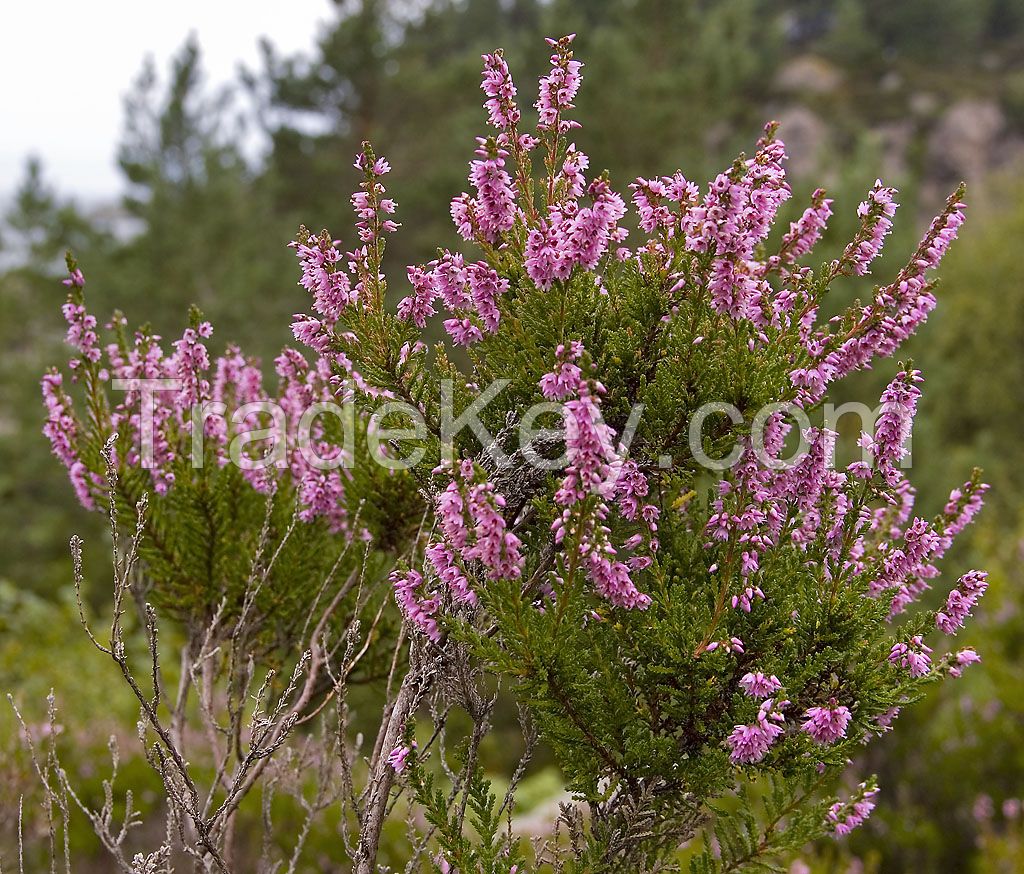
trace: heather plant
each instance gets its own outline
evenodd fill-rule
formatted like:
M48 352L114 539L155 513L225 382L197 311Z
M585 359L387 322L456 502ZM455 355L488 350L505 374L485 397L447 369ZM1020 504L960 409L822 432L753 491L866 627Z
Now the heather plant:
M300 870L311 824L331 816L341 834L332 863L357 870L554 871L763 870L816 837L848 834L870 815L880 787L866 774L837 789L851 759L933 683L959 674L979 656L950 644L988 585L977 570L946 586L941 610L921 606L943 556L980 508L986 487L975 474L932 520L917 515L904 462L922 378L909 362L898 366L861 438L862 460L837 468L829 385L893 355L935 307L931 275L963 222L962 188L954 192L899 275L829 321L817 315L834 282L869 275L893 223L897 192L877 182L857 209L859 230L837 259L807 266L835 205L821 189L790 227L775 229L777 212L790 197L776 125L703 190L678 171L629 183L633 213L606 173L591 173L573 111L583 69L568 37L550 41L550 67L539 80L535 124L526 120L502 52L485 55L482 85L491 133L478 140L465 192L449 208L465 251L440 250L430 263L409 267L401 293L391 294L380 264L401 212L384 185L391 166L365 143L357 156L356 237L349 252L329 232L300 229L293 244L310 307L291 324L299 345L276 358L277 392L266 391L258 364L233 347L214 361L207 350L212 328L197 311L171 353L145 328L130 336L118 315L105 346L84 299L85 276L70 258L66 309L72 386L56 370L44 377L48 436L82 503L110 515L115 549L113 619L108 637L88 632L140 701L140 738L166 789L162 840L131 857L130 817L108 799L98 811L76 794L53 745L38 761L52 823L83 807L123 871L173 871L187 856L198 870L238 871L237 820L247 795L289 787L306 811L305 826L286 841L264 803L264 869ZM553 753L570 796L547 834L528 842L515 830L515 793L540 742ZM482 767L481 746L505 698L519 706L523 739L521 761L500 781ZM168 696L158 615L184 629ZM354 682L376 683L378 693L365 735L350 712ZM406 850L381 849L386 821L406 823ZM133 659L126 616L134 602L145 649ZM213 772L198 774L193 747L205 749Z

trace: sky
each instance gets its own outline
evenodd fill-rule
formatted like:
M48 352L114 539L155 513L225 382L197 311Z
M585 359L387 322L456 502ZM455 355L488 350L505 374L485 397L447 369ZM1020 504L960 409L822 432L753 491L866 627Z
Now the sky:
M175 0L168 2L109 0L52 0L37 4L8 0L0 5L0 198L9 195L18 184L28 154L41 156L47 177L60 193L91 202L114 199L122 188L115 157L122 126L123 98L148 55L154 58L162 78L172 57L192 31L198 36L209 85L230 81L240 63L257 66L259 38L266 35L282 53L311 49L322 22L331 18L331 0Z

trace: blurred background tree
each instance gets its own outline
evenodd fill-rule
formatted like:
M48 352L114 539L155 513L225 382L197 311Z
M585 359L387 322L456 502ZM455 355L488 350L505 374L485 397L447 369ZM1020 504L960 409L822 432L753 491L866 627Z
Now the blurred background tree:
M69 579L66 538L75 531L98 543L100 523L80 510L39 432L38 380L46 364L62 359L60 261L64 248L73 247L88 276L90 299L98 313L122 307L136 324L149 320L167 338L181 331L188 303L196 302L216 325L215 346L236 340L268 362L288 337L288 316L304 302L287 244L299 223L343 231L350 226L351 161L360 140L369 138L395 168L389 183L404 227L387 250L393 278L455 240L446 205L463 187L474 136L485 131L478 89L479 54L501 44L514 69L542 71L546 55L542 36L578 31L577 54L586 64L578 113L590 122L577 135L595 170L607 167L620 191L638 174L682 172L701 183L753 144L764 121L777 118L791 155L794 215L823 177L837 203L830 242L852 232L857 204L877 174L901 188L902 209L923 221L961 177L969 182L969 220L944 267L937 311L912 346L913 357L928 379L914 447L921 506L931 513L979 461L994 487L978 533L953 556L948 575L970 562L993 568L993 589L973 634L988 668L943 691L907 719L864 767L879 770L883 787L879 815L838 853L822 848L806 858L817 870L837 870L855 856L881 871L1017 871L1022 865L1018 798L1024 794L1024 699L1018 686L1024 655L1020 573L1024 327L1024 190L1015 180L1024 161L1024 5L1018 0L715 0L335 0L335 14L306 53L288 57L264 42L260 65L215 88L204 79L201 47L191 39L165 71L147 64L128 93L119 159L125 192L120 202L86 210L49 186L42 163L31 157L0 228L0 557L0 687L32 696L51 685L73 694L46 653L80 644L66 600ZM876 275L894 272L917 240L906 218ZM105 699L91 673L75 695L103 725ZM874 397L891 373L879 371L850 382L849 397ZM534 80L519 77L520 102L533 102ZM868 289L851 281L843 294L862 297ZM10 822L0 816L0 845L10 838Z

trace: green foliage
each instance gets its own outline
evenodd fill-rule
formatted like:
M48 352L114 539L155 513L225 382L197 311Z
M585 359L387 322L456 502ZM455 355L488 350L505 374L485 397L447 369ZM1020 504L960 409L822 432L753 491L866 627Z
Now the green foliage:
M434 862L438 869L442 858L455 869L478 872L482 874L508 874L526 863L516 841L510 841L502 817L502 809L499 805L490 780L479 766L471 770L465 786L459 791L448 793L439 788L435 777L413 751L409 760L409 779L414 791L413 800L422 807L427 822L436 830L440 852ZM472 827L471 837L466 837L465 828L466 821Z
M715 842L716 852L708 847L689 861L690 874L725 874L729 872L781 872L786 868L772 860L785 859L822 834L828 806L826 802L806 803L826 780L820 776L805 778L803 784L774 779L765 786L743 785L732 802L714 806L714 824L708 837Z

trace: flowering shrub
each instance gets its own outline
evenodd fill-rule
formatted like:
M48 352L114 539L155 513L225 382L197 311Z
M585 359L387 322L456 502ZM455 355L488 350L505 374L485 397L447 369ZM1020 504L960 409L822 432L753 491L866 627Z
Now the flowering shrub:
M693 871L754 869L828 831L846 835L870 814L878 790L869 779L841 801L830 794L850 759L933 682L959 673L979 656L929 638L955 635L986 588L985 574L972 570L955 583L938 613L918 603L938 577L937 563L979 509L986 486L974 475L933 520L914 515L914 491L902 469L922 375L900 364L860 442L865 458L841 469L834 465L836 432L820 419L831 383L892 355L935 306L930 277L963 221L962 189L954 192L897 278L832 320L818 319L821 303L835 279L869 274L891 228L896 192L878 182L858 209L860 230L838 258L814 268L804 263L825 230L834 205L819 189L799 219L774 233L780 206L790 198L783 143L769 123L751 158L741 156L703 190L678 171L629 184L635 214L577 146L572 104L582 79L569 36L551 43L550 68L539 81L536 125L526 125L502 52L484 56L483 88L491 134L479 139L466 192L451 201L451 215L466 248L413 267L394 309L380 263L400 212L383 185L390 166L366 144L354 163L363 180L353 196L358 242L346 253L328 232L299 231L294 247L310 306L291 326L306 354L289 348L276 360L278 394L266 392L258 366L233 347L213 362L206 347L212 328L197 314L170 354L145 330L129 339L119 318L105 348L83 303L84 276L69 260L68 342L77 350L70 371L85 389L78 415L56 370L44 377L48 435L83 504L129 507L152 491L138 544L150 600L202 621L246 612L255 598L278 651L295 650L292 634L318 607L332 556L359 542L367 587L387 580L404 626L365 637L366 650L392 670L374 747L364 767L343 758L366 786L348 810L359 828L344 850L359 872L375 870L382 826L396 791L424 814L411 863L443 871L658 870L673 865L688 840ZM572 796L547 840L529 848L501 823L532 750L534 728L553 750ZM488 676L523 705L527 754L500 806L479 766L479 748L495 703ZM465 709L474 726L455 772L435 743L450 707ZM353 595L331 606L351 642L360 617L379 631L385 604ZM185 805L202 858L216 860L229 830ZM256 591L247 555L266 541L285 551ZM346 647L313 640L316 668L326 670ZM155 711L148 723L166 745Z

